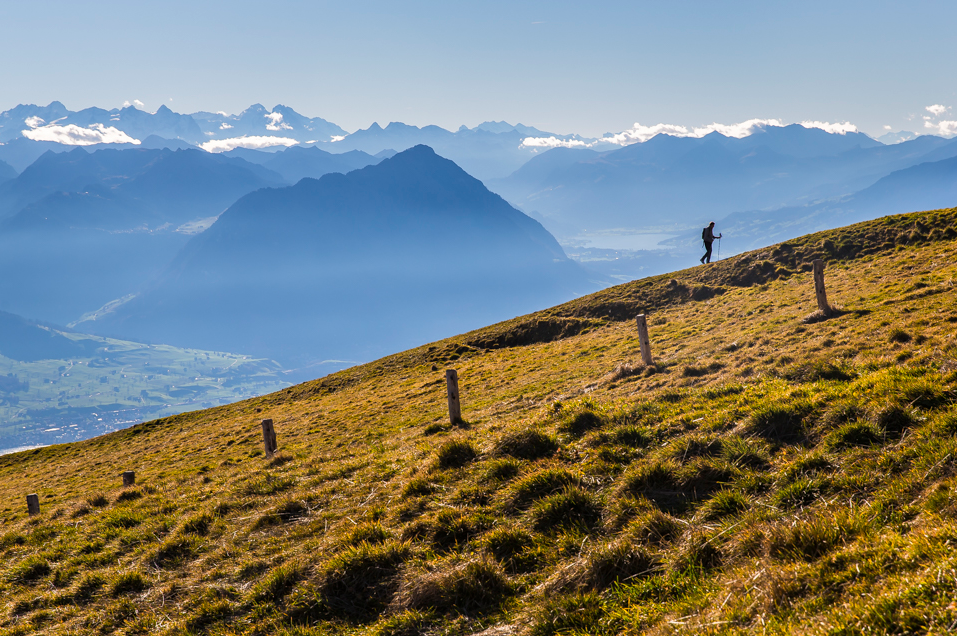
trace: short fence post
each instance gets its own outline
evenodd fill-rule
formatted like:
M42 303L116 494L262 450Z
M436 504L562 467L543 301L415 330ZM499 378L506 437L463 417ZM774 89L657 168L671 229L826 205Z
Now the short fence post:
M276 435L272 419L264 419L262 422L263 435L266 458L272 458L277 449L277 442Z
M40 513L40 507L39 498L37 494L28 494L26 498L28 510L28 514L31 516L36 515Z
M125 471L122 474L123 487L129 487L135 485L135 471Z
M453 369L446 370L447 391L449 415L451 424L455 425L461 421L461 413L458 382L457 371Z
M825 287L824 274L825 262L819 258L812 261L814 282L818 309L826 316L831 316L832 310L827 300Z
M651 352L646 318L645 314L636 315L636 322L639 338L640 350L643 363L647 366L653 366L654 364Z

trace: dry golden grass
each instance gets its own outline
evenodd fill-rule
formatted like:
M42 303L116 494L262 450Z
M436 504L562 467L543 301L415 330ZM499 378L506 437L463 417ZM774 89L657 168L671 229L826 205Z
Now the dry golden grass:
M519 633L943 633L956 622L957 496L953 495L957 470L957 209L888 219L800 239L713 265L623 285L565 305L403 353L257 399L151 422L92 440L0 457L0 633L211 633L312 634ZM840 310L833 319L805 322L816 303L806 258L828 256L828 296ZM458 368L465 423L448 426L444 380L445 367ZM656 366L642 367L632 316L647 311ZM265 460L259 422L274 419L281 453ZM24 495L40 495L42 513L27 519ZM137 487L119 488L123 470L136 470Z

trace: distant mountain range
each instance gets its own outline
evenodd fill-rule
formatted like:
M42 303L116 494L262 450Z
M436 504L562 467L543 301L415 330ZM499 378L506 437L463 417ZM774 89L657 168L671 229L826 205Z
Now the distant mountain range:
M568 259L556 241L539 223L517 211L452 162L419 145L379 163L344 175L331 173L318 180L304 179L293 187L260 190L242 197L207 230L192 239L157 282L135 299L79 328L141 340L237 351L272 357L288 365L308 365L327 359L361 360L554 304L600 287L576 264Z
M242 196L258 188L292 185L300 180L364 168L424 142L540 223L601 277L627 279L692 263L687 254L596 248L589 240L593 235L653 232L692 244L701 227L710 220L745 218L755 221L732 231L744 250L784 239L798 221L792 215L805 215L802 227L810 227L853 201L856 216L913 210L919 201L948 201L946 173L928 174L924 188L885 194L881 203L863 203L856 195L897 171L957 156L957 140L925 135L889 145L855 132L835 133L802 125L753 124L742 137L712 133L701 137L660 135L621 147L628 135L586 139L498 121L451 131L435 126L417 127L395 122L383 127L376 124L350 134L324 119L306 117L281 104L269 110L257 103L238 115L206 112L183 116L163 107L153 114L133 107L71 111L55 101L46 107L22 105L0 114L0 186L0 247L26 259L0 287L0 307L41 319L70 323L103 307L91 299L111 303L139 289L144 276L159 273L192 235L208 227L216 216ZM31 271L51 277L69 262L75 264L59 283L45 283L46 299L20 304L20 291L32 289ZM168 164L142 152L192 152L193 168L181 157L179 177ZM109 268L94 280L115 280L91 296L83 265ZM61 291L70 300L58 305L51 299ZM0 257L0 264L15 265L14 256ZM901 132L892 142L912 136ZM216 152L202 153L195 144ZM64 228L77 234L67 239Z
M351 151L338 154L329 153L316 147L300 147L294 146L278 152L266 152L240 148L223 153L223 156L238 157L250 162L258 164L281 175L288 184L295 184L304 177L318 178L326 174L334 172L344 173L380 162L382 156L374 156L361 151Z
M778 241L818 231L831 229L895 213L957 207L957 156L942 160L923 163L891 173L870 186L849 196L802 206L790 206L768 211L750 211L731 214L721 221L721 229L727 235L726 254L730 255L757 248ZM674 243L696 245L701 242L689 232Z
M16 178L0 184L0 286L0 309L63 325L133 291L167 265L192 234L203 229L240 196L258 188L285 184L281 175L242 159L207 153L194 149L177 151L140 149L87 151L79 148L67 153L47 153Z
M620 228L692 228L737 211L795 205L849 194L867 187L889 173L928 160L957 156L957 141L927 136L887 147L861 133L831 134L819 129L794 125L784 127L768 126L742 138L726 137L716 132L700 138L663 135L610 152L557 148L532 159L506 179L488 181L489 187L542 222L557 236L574 236L582 232Z
M313 143L330 140L335 137L348 135L346 131L337 125L320 118L311 118L301 115L291 108L279 104L270 111L260 104L254 104L238 115L230 115L223 113L198 112L191 115L203 133L195 139L198 143L214 139L234 138L244 136L274 136L290 138L303 143Z
M539 149L523 146L523 140L532 135L546 136L553 135L522 125L513 126L504 122L487 122L471 129L463 127L453 132L437 126L416 127L393 121L384 128L375 123L368 128L353 133L338 141L319 144L322 148L338 152L358 150L373 154L385 149L400 151L422 144L432 147L437 153L454 161L470 174L482 180L506 176L540 153Z
M383 128L375 123L366 129L349 133L335 124L321 118L309 118L286 106L278 105L270 110L256 103L237 115L206 112L179 115L163 105L153 114L133 106L109 110L91 108L73 112L58 101L45 106L21 105L0 114L0 159L21 171L46 150L58 151L73 145L105 146L144 145L148 147L178 149L186 144L220 152L241 148L274 150L294 145L316 146L336 155L358 150L374 156L385 150L400 151L425 143L458 163L470 173L482 179L506 176L540 152L539 148L522 146L527 137L551 137L562 140L581 140L578 135L558 135L520 124L512 125L505 122L485 122L471 129L464 126L453 132L436 126L417 127L395 122Z

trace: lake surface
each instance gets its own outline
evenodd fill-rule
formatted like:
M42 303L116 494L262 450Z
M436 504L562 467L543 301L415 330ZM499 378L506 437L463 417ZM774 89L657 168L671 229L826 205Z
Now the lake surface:
M30 450L43 447L43 445L35 445L31 446L23 446L4 449L0 449L0 455L5 455L27 450Z
M661 233L590 233L576 236L566 241L569 246L616 250L626 250L631 251L668 249L668 247L658 245L659 242L669 239L674 238L677 234Z

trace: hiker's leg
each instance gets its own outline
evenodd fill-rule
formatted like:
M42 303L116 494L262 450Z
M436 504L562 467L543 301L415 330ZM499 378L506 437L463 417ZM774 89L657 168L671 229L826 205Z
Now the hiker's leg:
M704 256L704 260L706 263L710 263L710 259L712 254L712 243L706 243L706 253Z

